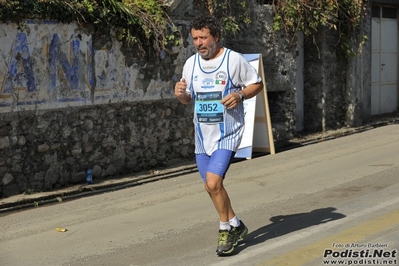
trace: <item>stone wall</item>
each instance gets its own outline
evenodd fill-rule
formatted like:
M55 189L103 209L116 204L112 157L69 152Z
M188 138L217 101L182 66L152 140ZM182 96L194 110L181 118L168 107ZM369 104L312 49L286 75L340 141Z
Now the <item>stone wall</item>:
M116 178L139 171L155 169L182 162L193 158L193 131L191 113L191 106L183 106L174 99L98 105L87 107L71 107L60 109L51 109L34 112L13 112L0 115L0 158L1 196L5 197L24 192L30 193L51 190L71 185L85 182L85 171L89 168L93 170L93 178L95 182L108 178Z
M273 13L271 5L262 4L258 4L254 1L250 1L251 18L251 26L240 32L235 36L230 36L226 38L226 46L242 53L258 53L262 54L264 67L265 79L267 89L274 139L277 147L284 146L296 133L295 123L296 97L296 83L297 67L297 42L282 32L275 32L273 29Z
M50 21L28 21L26 31L20 32L15 24L1 24L0 39L0 74L2 81L0 88L0 198L24 192L29 193L55 189L78 183L84 182L86 169L92 168L94 180L119 177L140 171L158 168L193 159L193 143L192 106L183 106L174 98L173 87L177 77L181 72L183 62L191 53L190 48L176 49L176 54L162 54L147 62L137 59L110 36L93 37L89 29L84 29L73 23L66 25Z
M174 164L194 159L192 105L184 106L175 99L173 92L174 83L180 78L184 61L195 52L187 27L194 17L205 12L204 7L198 6L198 1L169 0L170 15L183 36L183 47L171 47L172 53L162 53L145 61L139 59L133 51L124 47L110 36L93 36L89 29L83 28L74 23L64 25L56 22L28 21L26 31L20 32L15 24L0 24L0 76L2 80L0 87L0 198L24 192L30 193L54 189L85 182L85 169L92 168L94 180L119 177ZM334 46L335 40L333 35L326 31L320 32L322 43L319 51L309 43L305 44L305 70L297 68L299 48L296 39L283 33L273 31L273 15L271 6L261 1L248 1L252 23L235 36L225 36L223 41L226 46L244 54L255 53L262 54L275 148L283 147L298 133L296 117L304 117L304 131L314 132L358 124L367 119L367 107L370 67L367 63L370 53L366 53L347 62L338 58ZM304 107L298 106L297 75L305 76ZM370 33L366 23L359 35ZM302 109L305 115L298 116L296 112Z

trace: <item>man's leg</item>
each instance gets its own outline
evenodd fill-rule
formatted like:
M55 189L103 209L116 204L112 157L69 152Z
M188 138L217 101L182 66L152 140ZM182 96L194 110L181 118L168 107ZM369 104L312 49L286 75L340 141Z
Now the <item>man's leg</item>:
M205 184L205 188L211 198L215 208L219 216L220 222L220 226L218 238L218 243L216 251L217 255L222 256L220 255L230 254L234 249L238 242L238 238L236 234L232 229L229 222L235 215L231 205L229 197L223 185L223 178L215 173L207 172L206 176L208 181Z
M207 191L211 198L215 208L219 216L220 222L227 222L235 216L235 214L231 206L231 203L228 195L223 185L223 177L213 173L207 171L206 176L207 181L204 183L206 192Z
M235 153L227 150L217 150L210 156L203 154L197 154L196 158L199 171L204 182L204 186L211 198L220 220L220 224L218 242L218 246L216 251L218 255L229 254L234 250L234 246L237 245L238 238L236 233L230 225L231 220L238 220L233 211L229 197L223 185L223 179L230 165Z
M228 194L223 185L223 178L213 173L207 172L207 180L213 180L205 182L205 188L208 192L219 215L221 224L227 224L226 228L220 228L231 231L234 231L235 237L233 242L233 246L238 245L238 241L243 240L248 233L248 229L242 221L237 218L233 210Z

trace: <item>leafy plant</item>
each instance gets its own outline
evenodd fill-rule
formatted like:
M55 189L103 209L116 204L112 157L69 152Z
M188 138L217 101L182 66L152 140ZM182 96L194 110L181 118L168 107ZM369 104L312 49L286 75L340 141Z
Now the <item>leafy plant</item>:
M224 26L223 29L225 32L235 34L242 30L251 23L251 21L248 6L248 0L197 0L197 5L204 4L209 13L216 16L220 18Z
M366 0L273 0L273 5L275 14L274 19L274 30L284 30L291 33L299 31L303 32L307 36L314 35L319 29L323 27L336 30L338 34L341 49L347 56L351 56L356 53L350 49L349 39L352 33L359 28L362 17L366 9Z
M166 8L161 0L7 0L0 0L0 20L3 22L13 22L19 24L19 29L23 31L26 27L25 22L28 19L55 20L65 23L76 21L82 26L89 25L93 25L96 32L100 34L109 34L113 32L119 41L122 41L129 45L134 43L145 55L145 51L152 48L159 52L163 50L170 51L170 46L176 45L180 45L181 36L167 14Z
M25 19L49 19L68 23L75 20L82 26L89 24L94 26L96 32L103 34L114 32L118 40L135 45L145 54L151 49L158 51L171 51L171 46L179 46L181 42L181 35L169 17L163 0L6 0L0 0L0 20L4 22L18 22L20 31L26 29ZM274 8L274 31L284 30L289 33L301 31L307 36L315 34L321 27L325 27L336 30L343 50L349 55L355 52L350 50L349 39L350 33L359 28L362 16L366 9L365 4L367 0L269 0L265 1L255 1L259 4L264 2L271 3ZM243 29L251 23L249 12L249 0L193 0L196 6L203 5L207 8L209 13L216 15L221 18L224 25L224 30L234 34Z

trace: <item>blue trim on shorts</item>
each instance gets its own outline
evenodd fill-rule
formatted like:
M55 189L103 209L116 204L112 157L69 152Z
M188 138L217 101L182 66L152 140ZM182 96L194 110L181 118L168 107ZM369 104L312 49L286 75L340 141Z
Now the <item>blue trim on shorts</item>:
M209 172L216 174L220 176L224 179L227 172L235 155L235 152L230 150L221 149L213 152L211 156L207 155L206 153L196 154L196 161L198 170L204 182L206 182L206 173Z

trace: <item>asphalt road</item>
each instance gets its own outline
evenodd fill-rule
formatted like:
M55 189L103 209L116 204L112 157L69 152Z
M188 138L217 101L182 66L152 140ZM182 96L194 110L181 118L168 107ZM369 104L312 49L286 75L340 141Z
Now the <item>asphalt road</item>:
M218 227L218 218L208 195L204 192L202 181L196 172L120 190L39 207L2 214L0 218L0 266L76 266L80 265L97 266L188 265L192 266L225 265L305 265L309 266L322 265L342 265L398 265L397 255L399 241L399 124L392 124L356 134L235 163L231 167L225 182L235 211L249 228L249 235L236 249L233 255L228 257L217 257L215 253ZM67 228L67 232L56 232L57 227Z

